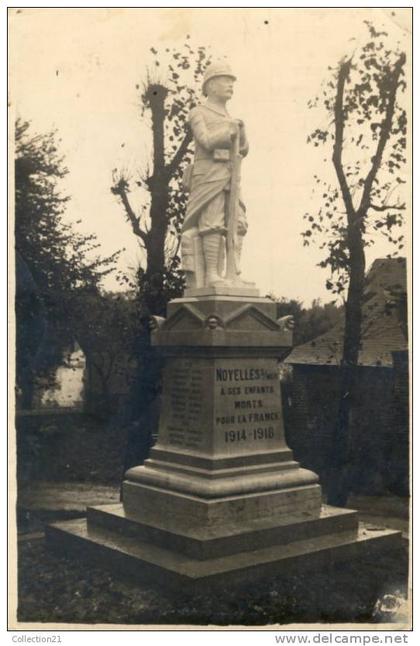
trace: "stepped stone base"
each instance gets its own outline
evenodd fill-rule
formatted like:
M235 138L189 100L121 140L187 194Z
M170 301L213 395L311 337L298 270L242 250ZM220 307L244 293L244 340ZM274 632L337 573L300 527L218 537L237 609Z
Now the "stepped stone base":
M294 461L289 449L285 447L274 452L209 460L154 448L143 466L134 467L127 472L123 487L124 508L128 516L140 522L164 529L183 532L190 528L208 532L210 536L224 527L236 528L238 532L248 523L274 522L280 523L298 510L303 514L317 516L321 507L321 492L317 476Z
M47 529L47 540L50 548L56 553L75 556L89 562L112 570L119 576L127 577L138 582L151 583L184 592L203 592L232 585L241 585L276 576L288 576L313 569L320 570L338 562L357 559L377 558L382 552L398 548L400 544L400 532L358 525L356 511L323 507L318 518L305 518L301 513L290 517L282 523L249 524L236 534L234 528L226 527L211 535L207 531L196 529L183 534L160 529L129 518L122 504L89 508L87 520L71 520L50 525Z

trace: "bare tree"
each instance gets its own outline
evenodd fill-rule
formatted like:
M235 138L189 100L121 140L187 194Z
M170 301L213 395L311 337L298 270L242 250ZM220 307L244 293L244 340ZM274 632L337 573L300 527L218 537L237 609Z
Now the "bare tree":
M328 289L337 294L347 293L345 301L345 315L340 394L336 426L331 451L328 488L328 500L330 504L345 505L348 495L348 482L349 420L361 341L363 296L366 264L365 248L374 243L375 234L381 232L397 247L395 255L403 248L403 237L400 230L406 205L399 198L400 187L404 180L400 173L405 161L407 116L398 99L407 86L403 75L407 56L403 52L387 45L387 32L377 30L367 22L370 37L364 46L350 56L341 60L335 69L329 68L332 73L320 96L309 103L309 107L315 107L322 101L330 119L330 125L324 129L316 129L308 139L316 146L330 144L336 183L330 183L315 176L316 182L322 193L323 204L317 214L305 214L308 227L303 233L304 245L319 239L321 249L326 250L326 256L320 264L331 269L331 276L327 282Z

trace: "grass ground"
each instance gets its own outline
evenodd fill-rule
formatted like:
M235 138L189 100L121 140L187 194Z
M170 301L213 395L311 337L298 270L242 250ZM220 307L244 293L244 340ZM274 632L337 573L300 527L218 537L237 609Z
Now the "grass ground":
M120 423L117 418L106 420L86 415L64 415L60 417L45 418L35 429L23 424L18 426L17 440L18 480L21 485L35 481L92 483L108 485L117 484L121 481L127 443L127 428Z
M20 622L134 624L184 625L207 626L243 625L250 626L296 623L375 623L395 621L402 612L406 594L407 553L405 549L384 556L379 563L355 563L343 565L333 571L293 577L285 581L274 579L268 583L241 590L222 590L219 595L196 595L192 598L184 595L181 589L177 595L164 593L159 589L118 580L103 570L47 553L43 539L19 541L19 599L18 618Z

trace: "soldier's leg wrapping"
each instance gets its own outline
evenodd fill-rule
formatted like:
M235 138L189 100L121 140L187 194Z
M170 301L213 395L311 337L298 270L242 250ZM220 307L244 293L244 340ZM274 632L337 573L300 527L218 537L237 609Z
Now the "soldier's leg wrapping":
M195 272L195 286L198 288L205 286L205 264L203 247L202 238L198 233L193 239L194 250Z
M240 202L238 218L237 227L237 231L235 247L235 254L237 274L239 276L241 272L240 265L243 243L244 236L246 235L248 226L246 218L246 211L244 206L242 202Z
M243 242L243 235L237 235L236 239L235 250L236 265L237 275L239 276L241 273L240 263L241 259Z
M224 236L220 233L214 233L210 232L202 235L202 240L204 255L206 272L205 283L208 286L218 282L222 279L218 273L218 269L220 249L221 241Z
M182 268L185 273L186 285L186 289L204 286L205 268L202 244L202 240L197 227L190 229L181 236L181 264Z
M187 232L182 234L181 241L181 267L185 274L186 288L190 288L195 287L196 282L195 277L195 270L194 249L193 240L194 238L192 229Z
M224 256L221 252L224 247L224 234L226 230L224 218L225 198L225 192L221 191L204 209L199 218L199 229L203 247L205 267L205 285L211 285L223 280L220 271L224 261Z

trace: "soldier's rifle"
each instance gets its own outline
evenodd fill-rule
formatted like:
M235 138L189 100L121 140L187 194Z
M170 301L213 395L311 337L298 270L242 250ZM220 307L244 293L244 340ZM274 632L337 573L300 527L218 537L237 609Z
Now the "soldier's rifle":
M236 249L236 243L239 208L240 166L242 157L239 152L240 138L238 125L237 133L232 137L231 154L231 181L228 205L228 211L226 251L226 279L235 279L238 273L235 249Z

